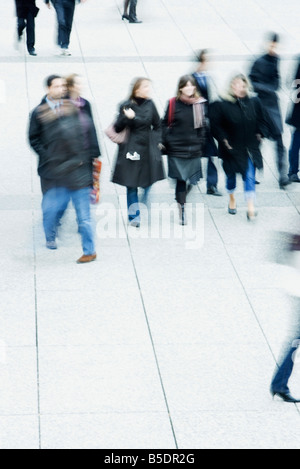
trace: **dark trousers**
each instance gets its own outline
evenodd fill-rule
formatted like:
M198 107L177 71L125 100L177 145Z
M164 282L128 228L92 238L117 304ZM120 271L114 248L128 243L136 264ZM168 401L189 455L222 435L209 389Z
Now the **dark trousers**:
M137 5L137 0L130 0L130 5L129 14L130 20L134 20L133 21L137 19L137 15L136 11Z
M56 11L58 24L58 45L63 49L68 49L70 42L70 38L72 30L75 8L75 0L52 0L53 5Z
M213 187L217 188L218 184L218 172L216 167L211 157L208 158L207 177L207 189L209 189Z
M26 28L27 42L27 47L28 51L30 51L34 49L35 43L35 19L32 13L30 12L29 11L26 18L18 18L18 34L20 38Z
M295 361L297 350L300 344L300 328L298 323L295 332L294 337L288 341L287 346L285 349L275 374L272 382L271 389L274 393L285 393L289 392L289 388L288 384L294 369ZM300 301L297 301L297 306L298 310L297 313L299 316L300 309ZM299 322L299 317L297 318Z
M280 178L280 182L287 178L287 159L286 150L283 142L282 135L279 135L274 138L276 145L277 162L277 166Z
M289 153L289 162L290 166L289 171L289 176L297 175L299 171L299 162L300 142L300 129L296 129L293 135L291 147Z

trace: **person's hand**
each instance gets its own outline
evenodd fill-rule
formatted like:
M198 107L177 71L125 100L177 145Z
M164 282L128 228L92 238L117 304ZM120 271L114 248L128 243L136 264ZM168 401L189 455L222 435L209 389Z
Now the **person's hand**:
M233 150L233 149L230 145L227 139L224 139L223 142L227 150Z
M127 118L131 120L133 120L136 116L136 114L131 108L127 109L124 108L124 113Z

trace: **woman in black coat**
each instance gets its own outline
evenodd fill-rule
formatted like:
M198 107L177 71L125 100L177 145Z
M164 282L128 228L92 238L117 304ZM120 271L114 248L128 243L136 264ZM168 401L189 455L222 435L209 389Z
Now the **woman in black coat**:
M120 133L128 129L128 137L125 142L119 145L118 155L112 178L112 182L127 187L128 216L130 225L140 228L140 214L138 192L138 188L144 188L143 202L147 204L148 196L152 185L161 180L165 179L163 164L160 146L162 140L161 131L161 121L158 112L154 103L150 98L151 92L151 84L149 79L143 78L137 78L133 84L130 98L121 104L115 127L116 132Z
M35 56L37 55L35 51L35 18L38 14L39 10L36 5L36 0L16 0L16 9L18 22L17 29L18 41L20 41L22 37L24 31L26 28L27 36L27 48L30 55Z
M289 114L286 122L290 125L295 128L293 135L292 142L289 153L289 160L290 164L289 175L290 181L294 183L300 183L300 178L298 177L299 167L300 138L300 103L299 96L300 74L300 60L299 62L295 79L293 83L293 97L292 95L294 106L293 104L292 110Z
M189 75L185 75L179 81L177 93L177 97L170 100L163 121L163 144L168 155L169 169L169 177L173 179L177 180L176 191L176 200L179 204L180 222L182 225L186 225L185 210L185 206L188 193L192 186L197 184L202 177L201 157L203 156L206 140L206 129L205 106L206 100L199 95L197 90L195 81L193 77Z
M216 102L212 105L210 113L211 127L213 135L219 142L219 155L223 160L223 165L227 178L227 189L230 196L229 213L235 215L237 212L236 200L234 195L236 187L236 178L237 174L241 174L245 183L245 194L248 206L248 220L254 220L256 216L255 207L255 173L256 169L263 170L263 160L260 148L260 142L263 136L263 129L266 124L263 115L262 107L258 98L253 98L249 97L249 84L247 78L242 75L238 75L231 80L229 93L224 97L222 101Z

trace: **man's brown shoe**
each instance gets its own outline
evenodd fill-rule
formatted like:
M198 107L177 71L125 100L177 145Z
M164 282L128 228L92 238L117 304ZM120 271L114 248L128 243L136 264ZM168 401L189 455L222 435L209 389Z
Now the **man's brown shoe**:
M92 262L96 260L97 256L96 254L92 255L84 255L79 259L77 260L77 264L84 264Z

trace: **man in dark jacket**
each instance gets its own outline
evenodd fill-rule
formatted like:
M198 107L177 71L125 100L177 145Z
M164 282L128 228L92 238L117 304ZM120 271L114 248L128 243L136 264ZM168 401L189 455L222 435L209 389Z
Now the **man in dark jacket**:
M279 101L277 93L280 86L279 59L277 52L279 38L277 34L272 34L269 41L267 53L255 61L250 73L250 77L255 91L258 95L261 101L269 123L268 128L264 132L267 137L275 141L277 146L277 165L280 177L279 180L280 188L283 189L290 183L287 173L287 162L286 151L284 146L282 137L283 131L283 125Z
M96 260L95 245L90 210L90 190L93 182L92 169L92 158L86 144L85 137L85 130L80 119L78 110L74 104L67 100L62 99L65 89L65 80L58 76L54 75L47 78L47 95L42 102L33 112L30 120L29 137L30 145L39 156L38 173L41 178L43 197L43 221L47 248L52 249L57 249L56 239L57 233L57 223L59 216L66 208L71 198L76 211L81 236L84 255L79 259L77 263L86 263Z
M66 56L70 56L71 54L69 50L70 38L72 30L75 7L76 2L85 4L86 0L50 0L45 0L45 2L50 9L52 3L56 11L58 24L58 45L61 49L61 55Z
M295 128L290 149L289 156L290 167L289 172L289 178L292 183L300 183L300 178L298 177L299 167L300 138L300 98L299 94L300 88L300 59L299 62L295 79L293 83L293 96L292 96L294 104L292 110L287 119L287 123Z
M17 29L18 41L20 41L22 37L24 31L26 28L27 36L27 47L28 51L31 56L36 56L35 47L35 19L39 11L36 5L36 0L15 0L16 4L17 20Z

